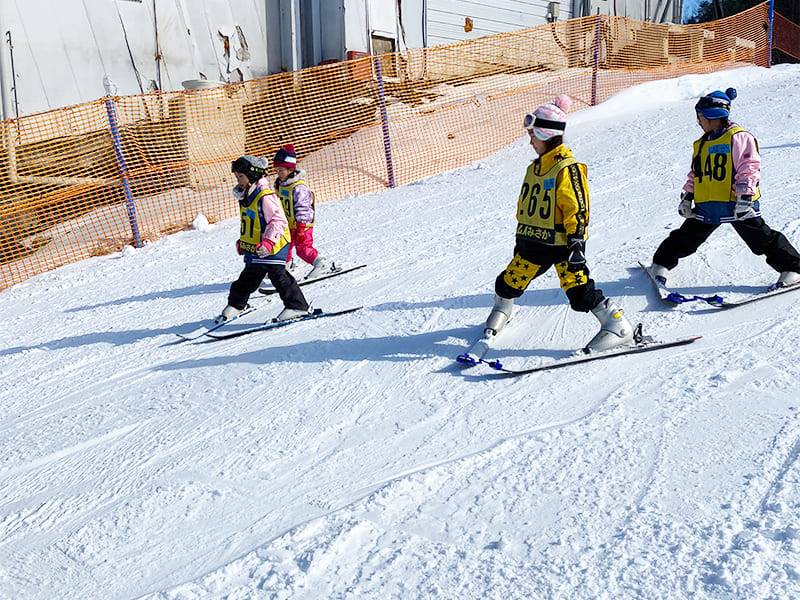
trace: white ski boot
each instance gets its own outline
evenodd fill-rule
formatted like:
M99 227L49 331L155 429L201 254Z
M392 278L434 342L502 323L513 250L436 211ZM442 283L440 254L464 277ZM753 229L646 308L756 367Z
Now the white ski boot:
M214 320L214 324L219 324L227 321L238 316L242 312L242 310L228 304L223 310L221 314L217 316Z
M330 262L319 254L312 264L312 269L304 279L313 279L331 272L335 271L336 269L335 263Z
M600 330L588 343L584 348L584 352L599 352L626 345L631 345L635 342L634 335L634 329L624 315L623 311L610 299L606 298L591 311L600 323Z
M797 285L800 281L800 273L795 272L791 271L785 271L781 273L777 282L770 287L773 289L777 289Z
M666 287L666 283L667 277L669 271L666 267L653 263L648 269L651 275L660 286Z
M494 305L492 310L486 322L482 337L475 342L466 352L458 356L456 360L461 363L471 366L478 364L492 347L496 335L501 331L512 316L514 306L513 299L507 299L495 294Z
M507 299L495 294L493 308L486 322L484 332L486 337L495 335L501 331L512 316L514 303L514 299Z
M309 304L309 308L305 310L299 309L285 308L275 317L274 322L283 321L295 319L309 315L313 311Z

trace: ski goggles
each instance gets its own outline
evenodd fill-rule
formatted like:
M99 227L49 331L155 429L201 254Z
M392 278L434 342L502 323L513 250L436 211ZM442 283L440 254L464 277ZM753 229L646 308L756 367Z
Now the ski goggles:
M561 131L565 131L566 123L539 118L532 114L526 114L523 123L524 128L529 131L534 128L549 129Z
M721 108L726 110L730 110L730 102L720 98L704 96L699 99L695 106L695 111L701 111L716 108Z

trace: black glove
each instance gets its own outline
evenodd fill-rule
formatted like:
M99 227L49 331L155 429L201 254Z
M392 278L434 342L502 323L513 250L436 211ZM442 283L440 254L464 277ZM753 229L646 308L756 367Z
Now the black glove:
M570 252L568 259L568 270L571 272L577 272L586 269L585 244L585 240L577 237L569 237L567 241L567 246Z

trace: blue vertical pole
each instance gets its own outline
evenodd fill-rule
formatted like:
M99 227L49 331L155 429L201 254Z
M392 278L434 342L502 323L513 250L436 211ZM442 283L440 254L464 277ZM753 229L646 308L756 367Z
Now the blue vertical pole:
M768 48L767 67L771 69L772 63L773 38L774 16L775 16L774 9L774 0L769 0L768 5Z
M600 28L601 18L598 10L595 21L595 33L593 59L591 90L591 105L593 106L597 104L597 84L598 80L599 58L600 34Z
M128 217L132 232L134 241L134 247L138 248L142 246L137 219L135 205L129 181L127 166L120 137L115 105L111 93L106 96L105 102L109 124L111 134L119 172L126 200L126 206ZM107 92L112 91L113 84L109 83L106 87Z
M388 184L390 188L395 188L395 182L392 159L388 116L386 108L384 87L383 82L381 61L379 56L375 56L374 60L376 71L378 90L378 97L381 117L384 147L387 169Z

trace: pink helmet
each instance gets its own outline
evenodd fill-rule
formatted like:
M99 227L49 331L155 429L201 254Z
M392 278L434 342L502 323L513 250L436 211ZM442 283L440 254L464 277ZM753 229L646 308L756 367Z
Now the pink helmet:
M554 99L552 103L545 104L537 108L533 114L526 115L524 121L524 126L527 130L532 131L537 139L545 141L557 136L563 136L566 125L566 114L569 110L572 104L572 99L565 94L561 94Z

